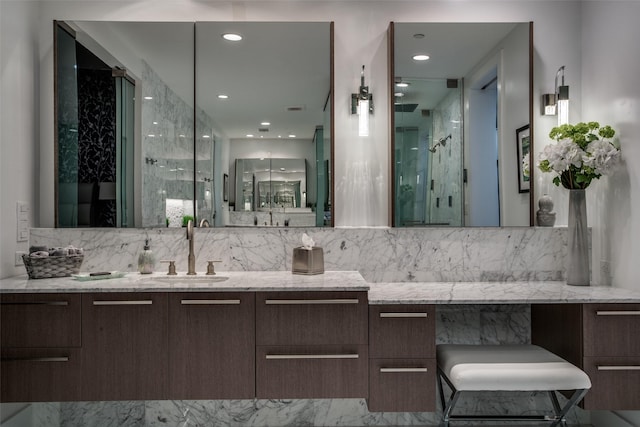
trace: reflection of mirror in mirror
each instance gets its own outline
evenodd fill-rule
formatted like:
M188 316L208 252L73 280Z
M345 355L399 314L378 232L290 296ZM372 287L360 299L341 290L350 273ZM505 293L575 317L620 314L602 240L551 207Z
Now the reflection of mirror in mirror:
M393 59L393 154L394 184L393 226L528 226L530 222L530 194L520 193L518 186L518 163L515 138L515 130L531 122L529 23L392 23ZM416 54L427 55L429 59L420 61L413 59Z
M61 227L103 226L132 227L181 226L183 216L195 216L198 222L205 218L211 225L224 226L229 220L229 211L237 208L233 180L224 195L223 175L233 176L234 158L253 157L264 153L235 155L233 146L242 140L260 142L260 150L282 158L305 158L309 164L309 173L321 174L322 178L310 177L311 186L297 202L319 213L324 226L324 210L330 210L328 180L331 156L331 23L100 22L74 21L60 24L67 30L59 30L56 45L57 117L56 226ZM99 85L81 84L99 73L89 67L99 67L109 93L83 95L84 89ZM220 37L226 25L243 34L244 39L232 47ZM313 146L313 155L299 155L298 142ZM97 126L88 119L108 116L111 126ZM229 96L224 102L218 97L221 93ZM74 74L78 66L78 80Z
M315 174L308 171L306 159L264 159L236 159L235 166L236 200L240 201L234 211L230 212L229 225L238 226L257 225L316 226L317 213L307 206L308 188L314 187ZM311 178L308 184L307 175Z

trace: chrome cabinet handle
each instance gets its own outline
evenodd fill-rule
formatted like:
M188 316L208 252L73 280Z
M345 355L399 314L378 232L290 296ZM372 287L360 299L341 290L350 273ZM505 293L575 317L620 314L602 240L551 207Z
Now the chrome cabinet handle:
M268 360L279 360L302 359L358 359L360 354L295 354L268 354L264 357Z
M35 305L56 306L68 306L70 302L66 301L26 301L22 302L2 302L1 305Z
M379 314L380 318L427 318L428 314L425 312L401 312L397 313L389 312L383 312Z
M238 305L242 302L238 299L226 299L228 300L220 299L219 300L213 299L196 299L192 300L184 299L180 301L182 305Z
M640 365L626 365L628 366L622 365L600 365L596 367L598 371L640 371Z
M631 311L619 310L617 311L596 311L596 315L601 316L625 316L627 315L636 316L640 315L640 310L636 311Z
M150 300L94 300L92 305L99 306L111 306L132 305L152 305L154 301Z
M265 300L265 305L299 305L322 304L356 304L360 303L358 299L307 299L286 299L284 300L269 299Z
M385 368L383 367L379 369L380 373L424 373L429 371L426 367L419 367L397 368Z
M69 357L64 356L62 357L36 357L14 358L3 358L2 361L10 361L33 362L69 362Z

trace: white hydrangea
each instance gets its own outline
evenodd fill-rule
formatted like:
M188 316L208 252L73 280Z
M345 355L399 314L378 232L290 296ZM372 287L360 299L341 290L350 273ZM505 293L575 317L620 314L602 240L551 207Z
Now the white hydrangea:
M609 175L618 164L620 160L620 151L610 142L602 140L594 140L587 145L586 151L582 157L582 161L584 165L593 168L596 174L601 175Z
M552 144L545 146L539 157L541 161L548 160L550 168L559 174L568 169L571 164L580 169L582 165L583 158L586 154L579 146L579 145L568 139L558 141L556 144Z

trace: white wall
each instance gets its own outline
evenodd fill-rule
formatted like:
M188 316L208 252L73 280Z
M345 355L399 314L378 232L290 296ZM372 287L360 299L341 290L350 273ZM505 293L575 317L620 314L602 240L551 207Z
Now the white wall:
M5 277L24 272L24 267L14 268L14 254L17 250L28 251L27 242L17 242L17 229L16 201L24 201L30 205L30 225L38 225L39 145L38 107L39 99L39 76L37 3L28 2L8 3L0 1L0 68L1 72L0 125L0 277Z
M593 251L594 281L607 282L607 274L598 268L601 261L610 262L613 286L640 289L640 267L637 260L640 253L640 132L640 87L635 83L640 73L640 60L637 43L640 38L640 28L636 20L640 17L640 2L588 2L583 5L582 53L583 97L582 120L612 125L618 132L624 163L622 170L614 176L602 178L593 184L587 193L588 221L593 230Z

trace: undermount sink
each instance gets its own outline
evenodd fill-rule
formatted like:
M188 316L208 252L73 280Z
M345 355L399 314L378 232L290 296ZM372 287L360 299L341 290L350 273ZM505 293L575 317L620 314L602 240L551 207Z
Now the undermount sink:
M160 282L165 283L187 283L202 284L220 282L228 280L228 277L224 276L212 275L166 275L164 276L157 276L145 278L146 281Z

